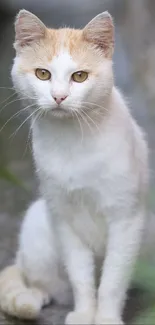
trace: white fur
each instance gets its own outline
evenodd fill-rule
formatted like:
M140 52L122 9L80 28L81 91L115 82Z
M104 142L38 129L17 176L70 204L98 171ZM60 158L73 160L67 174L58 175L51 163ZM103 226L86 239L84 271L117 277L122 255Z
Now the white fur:
M23 91L31 97L35 94L37 98L37 104L42 105L47 111L55 107L51 94L60 91L69 95L63 107L66 111L70 104L73 110L76 101L80 107L82 101L93 102L101 106L103 101L107 112L104 116L100 115L100 122L97 127L88 120L91 125L92 131L82 120L83 138L81 142L81 131L77 120L69 118L60 119L48 114L40 119L36 120L33 126L33 150L37 173L40 180L40 186L43 199L35 203L29 208L22 226L16 263L25 276L30 287L38 287L49 297L64 300L63 291L69 291L70 284L74 295L75 310L66 317L67 324L122 324L122 312L133 265L138 251L145 212L145 196L147 180L147 151L145 142L141 131L130 115L119 92L112 85L111 61L106 60L106 64L100 64L100 73L96 79L92 77L82 84L70 84L69 77L78 67L69 55L62 52L49 66L43 66L51 71L53 77L52 81L43 82L39 80L32 74L23 75L18 73L19 57L15 61L12 73L14 82L18 91ZM99 288L97 294L95 282L95 266L101 272Z
M99 63L97 68L98 77L96 77L92 74L90 74L88 79L82 83L73 82L71 79L73 73L80 70L84 70L73 59L70 55L66 50L62 50L59 54L53 58L52 62L44 64L38 68L43 68L49 70L52 76L51 80L43 81L37 78L34 73L30 72L26 74L19 69L20 65L24 64L22 58L17 56L14 61L12 72L12 76L13 82L15 86L22 95L26 96L31 99L34 98L36 104L42 107L43 110L48 111L49 116L53 112L52 110L58 108L53 97L63 97L68 96L65 101L62 102L61 106L66 112L73 110L83 108L82 104L84 101L84 106L89 106L87 101L100 105L100 102L104 102L103 101L106 91L108 94L111 90L112 84L112 64L110 60L103 60L103 64ZM39 67L38 65L34 63L34 69Z

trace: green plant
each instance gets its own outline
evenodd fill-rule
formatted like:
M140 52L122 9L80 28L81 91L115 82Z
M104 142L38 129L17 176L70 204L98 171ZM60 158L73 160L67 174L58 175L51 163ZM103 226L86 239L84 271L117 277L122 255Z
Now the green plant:
M12 173L5 167L4 166L0 166L0 179L2 179L12 183L12 184L23 187L23 185L21 181Z
M24 188L24 186L20 180L7 168L7 164L6 159L5 152L3 144L3 137L1 133L0 134L0 179L2 179L9 182L13 184ZM4 121L0 120L0 130L3 123L3 122Z
M147 301L147 305L144 311L140 312L140 314L133 320L132 324L135 325L155 325L155 261L153 258L151 262L145 262L139 261L136 269L134 281L138 287L144 290L146 299L145 304Z

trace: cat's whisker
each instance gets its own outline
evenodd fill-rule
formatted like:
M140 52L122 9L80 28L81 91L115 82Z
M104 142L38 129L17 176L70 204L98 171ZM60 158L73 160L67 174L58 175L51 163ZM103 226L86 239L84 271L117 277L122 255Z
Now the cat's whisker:
M105 107L92 102L86 102L82 101L82 104L85 104L92 105L101 109L101 110L105 109L103 110L108 111ZM90 106L90 108L91 108L91 107Z
M82 107L86 112L87 110L88 115L90 113L94 115L103 116L105 115L104 111L105 111L104 109L100 110L102 109L99 110L99 109L95 107L96 108L88 106L80 103L78 104L79 103L75 103L71 105L74 106L74 107L79 109L79 111Z
M95 109L88 107L84 105L79 104L81 105L75 104L74 103L74 107L79 108L79 110L82 108L86 110L88 113L89 111L93 112L93 114L100 116L104 116L104 113Z
M26 154L29 143L32 130L30 129L28 133L28 137L27 137L25 149L23 155L23 159L25 155Z
M76 111L74 111L75 115L76 116L80 126L81 132L81 144L83 141L83 130L81 122Z
M36 113L41 109L39 108L38 108L30 114L21 124L16 130L10 137L10 139L15 137L18 132L25 123L34 115L36 114L34 113Z
M89 117L86 113L84 118L84 110L81 109L81 105L80 108L78 104L76 105L75 104L74 107L75 108L76 107L76 111L74 108L73 110L72 106L73 108L73 105L67 106L72 108L71 109L72 110L74 114L76 112L76 115L77 113L80 118L79 117L79 121L81 117L81 121L82 120L87 124L91 132L93 132L93 129L88 121L87 117L88 118ZM97 126L95 123L95 122L92 123L95 124L96 128ZM93 121L90 117L91 122ZM84 105L83 107L86 109L86 108ZM82 124L81 125L82 127Z
M1 105L6 102L11 98L16 95L16 92L15 92L12 94L1 102L0 101L0 105Z
M0 89L12 90L16 90L15 89L14 87L6 87L2 86L1 88L0 86Z
M34 104L30 104L32 105L29 105L26 107L17 112L10 117L1 128L0 131L1 132L2 132L4 128L5 128L8 123L16 117L18 117L18 116L29 108L33 106L34 106Z
M80 111L76 111L77 115L78 113L79 115L83 121L87 124L92 134L93 129L92 131L92 129L89 122L87 120L81 113Z
M101 131L98 126L90 116L83 110L81 110L82 114L85 114L89 120L93 123L99 132L100 134Z
M0 109L0 113L8 106L11 104L13 104L15 102L26 99L24 98L17 98L7 103Z
M27 99L33 100L37 99L37 96L36 95L32 96L29 95L23 92L19 92L18 90L18 96L20 97L19 93L20 94L23 96L24 94L26 100Z
M24 157L27 151L27 150L29 143L32 131L33 128L35 123L39 118L39 116L40 118L42 114L41 107L39 107L40 110L32 122L30 126L30 128L28 134L27 141L26 142L26 146L24 151L23 156Z
M86 105L81 105L81 107L86 108L87 112L92 112L94 114L95 113L97 115L101 116L105 116L105 113L103 109L102 111L100 110L92 107L84 106Z
M91 122L91 124L94 124L98 131L101 132L101 131L98 126L95 122L86 112L86 110L85 112L86 108L88 107L84 106L81 106L79 107L78 103L77 105L75 105L73 106L80 109L78 110L76 108L76 112L78 113L81 112L82 113L81 115L80 113L81 119L84 113L85 116L88 123L88 118ZM85 108L85 111L84 109L81 109L82 107ZM99 117L101 114L98 114Z
M37 99L37 96L35 95L31 96L24 92L23 89L21 92L18 88L18 93L15 88L16 87L8 88L4 87L0 87L0 88L5 89L9 89L14 90L14 94L15 94L19 97L20 97L19 94L21 94L23 98L23 94L25 97L25 99L33 99L31 100Z
M85 105L89 105L91 106L86 106L88 110L89 108L89 110L92 109L93 111L93 107L91 107L92 105L98 108L102 111L105 110L103 111L108 111L105 107L92 102L87 102L89 101L85 102L87 101L82 101L82 103L79 103L80 108L83 104ZM73 103L73 106L75 104L76 105L77 104L78 105L77 101L76 103Z
M38 107L38 112L37 110L38 114L37 113L34 119L33 120L33 115L32 118L32 123L30 125L30 130L32 131L34 125L37 120L38 119L43 115L44 111L43 111L41 106Z

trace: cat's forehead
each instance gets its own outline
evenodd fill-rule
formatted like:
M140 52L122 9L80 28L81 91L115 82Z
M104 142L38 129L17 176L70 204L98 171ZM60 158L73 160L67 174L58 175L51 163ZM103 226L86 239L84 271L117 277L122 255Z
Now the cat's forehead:
M62 73L66 71L64 70L67 70L71 72L77 68L77 64L74 60L71 55L67 50L68 49L62 48L59 53L58 53L54 56L49 64L50 64L52 71L56 73L58 72Z
M92 56L92 52L89 47L88 43L85 42L83 38L83 34L81 30L70 29L68 28L62 28L64 29L52 30L48 30L49 35L50 39L51 48L50 51L51 55L50 59L52 62L53 67L55 66L60 67L61 66L67 67L76 68L77 64L86 64L89 60L90 56Z
M86 42L83 39L81 30L77 30L65 28L56 30L48 29L47 33L46 38L35 44L23 51L22 58L23 63L22 67L26 71L39 67L46 67L46 65L51 65L52 70L59 71L64 71L67 69L71 71L78 69L88 69L97 66L101 59L100 55L98 56L96 51Z
M74 52L79 48L83 41L82 36L82 31L80 30L71 29L67 28L57 29L59 30L48 29L47 39L48 37L51 42L52 46L53 54L56 55L63 49L67 49L69 53L73 55Z

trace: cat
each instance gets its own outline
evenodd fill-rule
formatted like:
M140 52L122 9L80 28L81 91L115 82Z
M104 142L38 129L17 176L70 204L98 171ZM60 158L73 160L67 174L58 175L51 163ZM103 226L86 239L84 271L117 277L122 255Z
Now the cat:
M66 316L65 324L123 324L122 314L133 269L139 249L146 216L146 200L148 185L148 153L147 144L143 132L132 117L122 96L114 84L112 62L114 47L114 26L112 17L107 11L98 15L80 30L66 28L58 29L48 29L40 19L26 10L21 10L15 20L15 41L14 45L16 52L12 70L12 81L19 95L24 97L28 103L31 120L33 153L36 169L36 174L39 179L41 198L30 206L23 221L19 238L19 246L14 265L6 267L0 274L0 306L3 311L16 317L28 319L37 318L42 307L54 299L60 303L68 303L74 297L74 309Z

